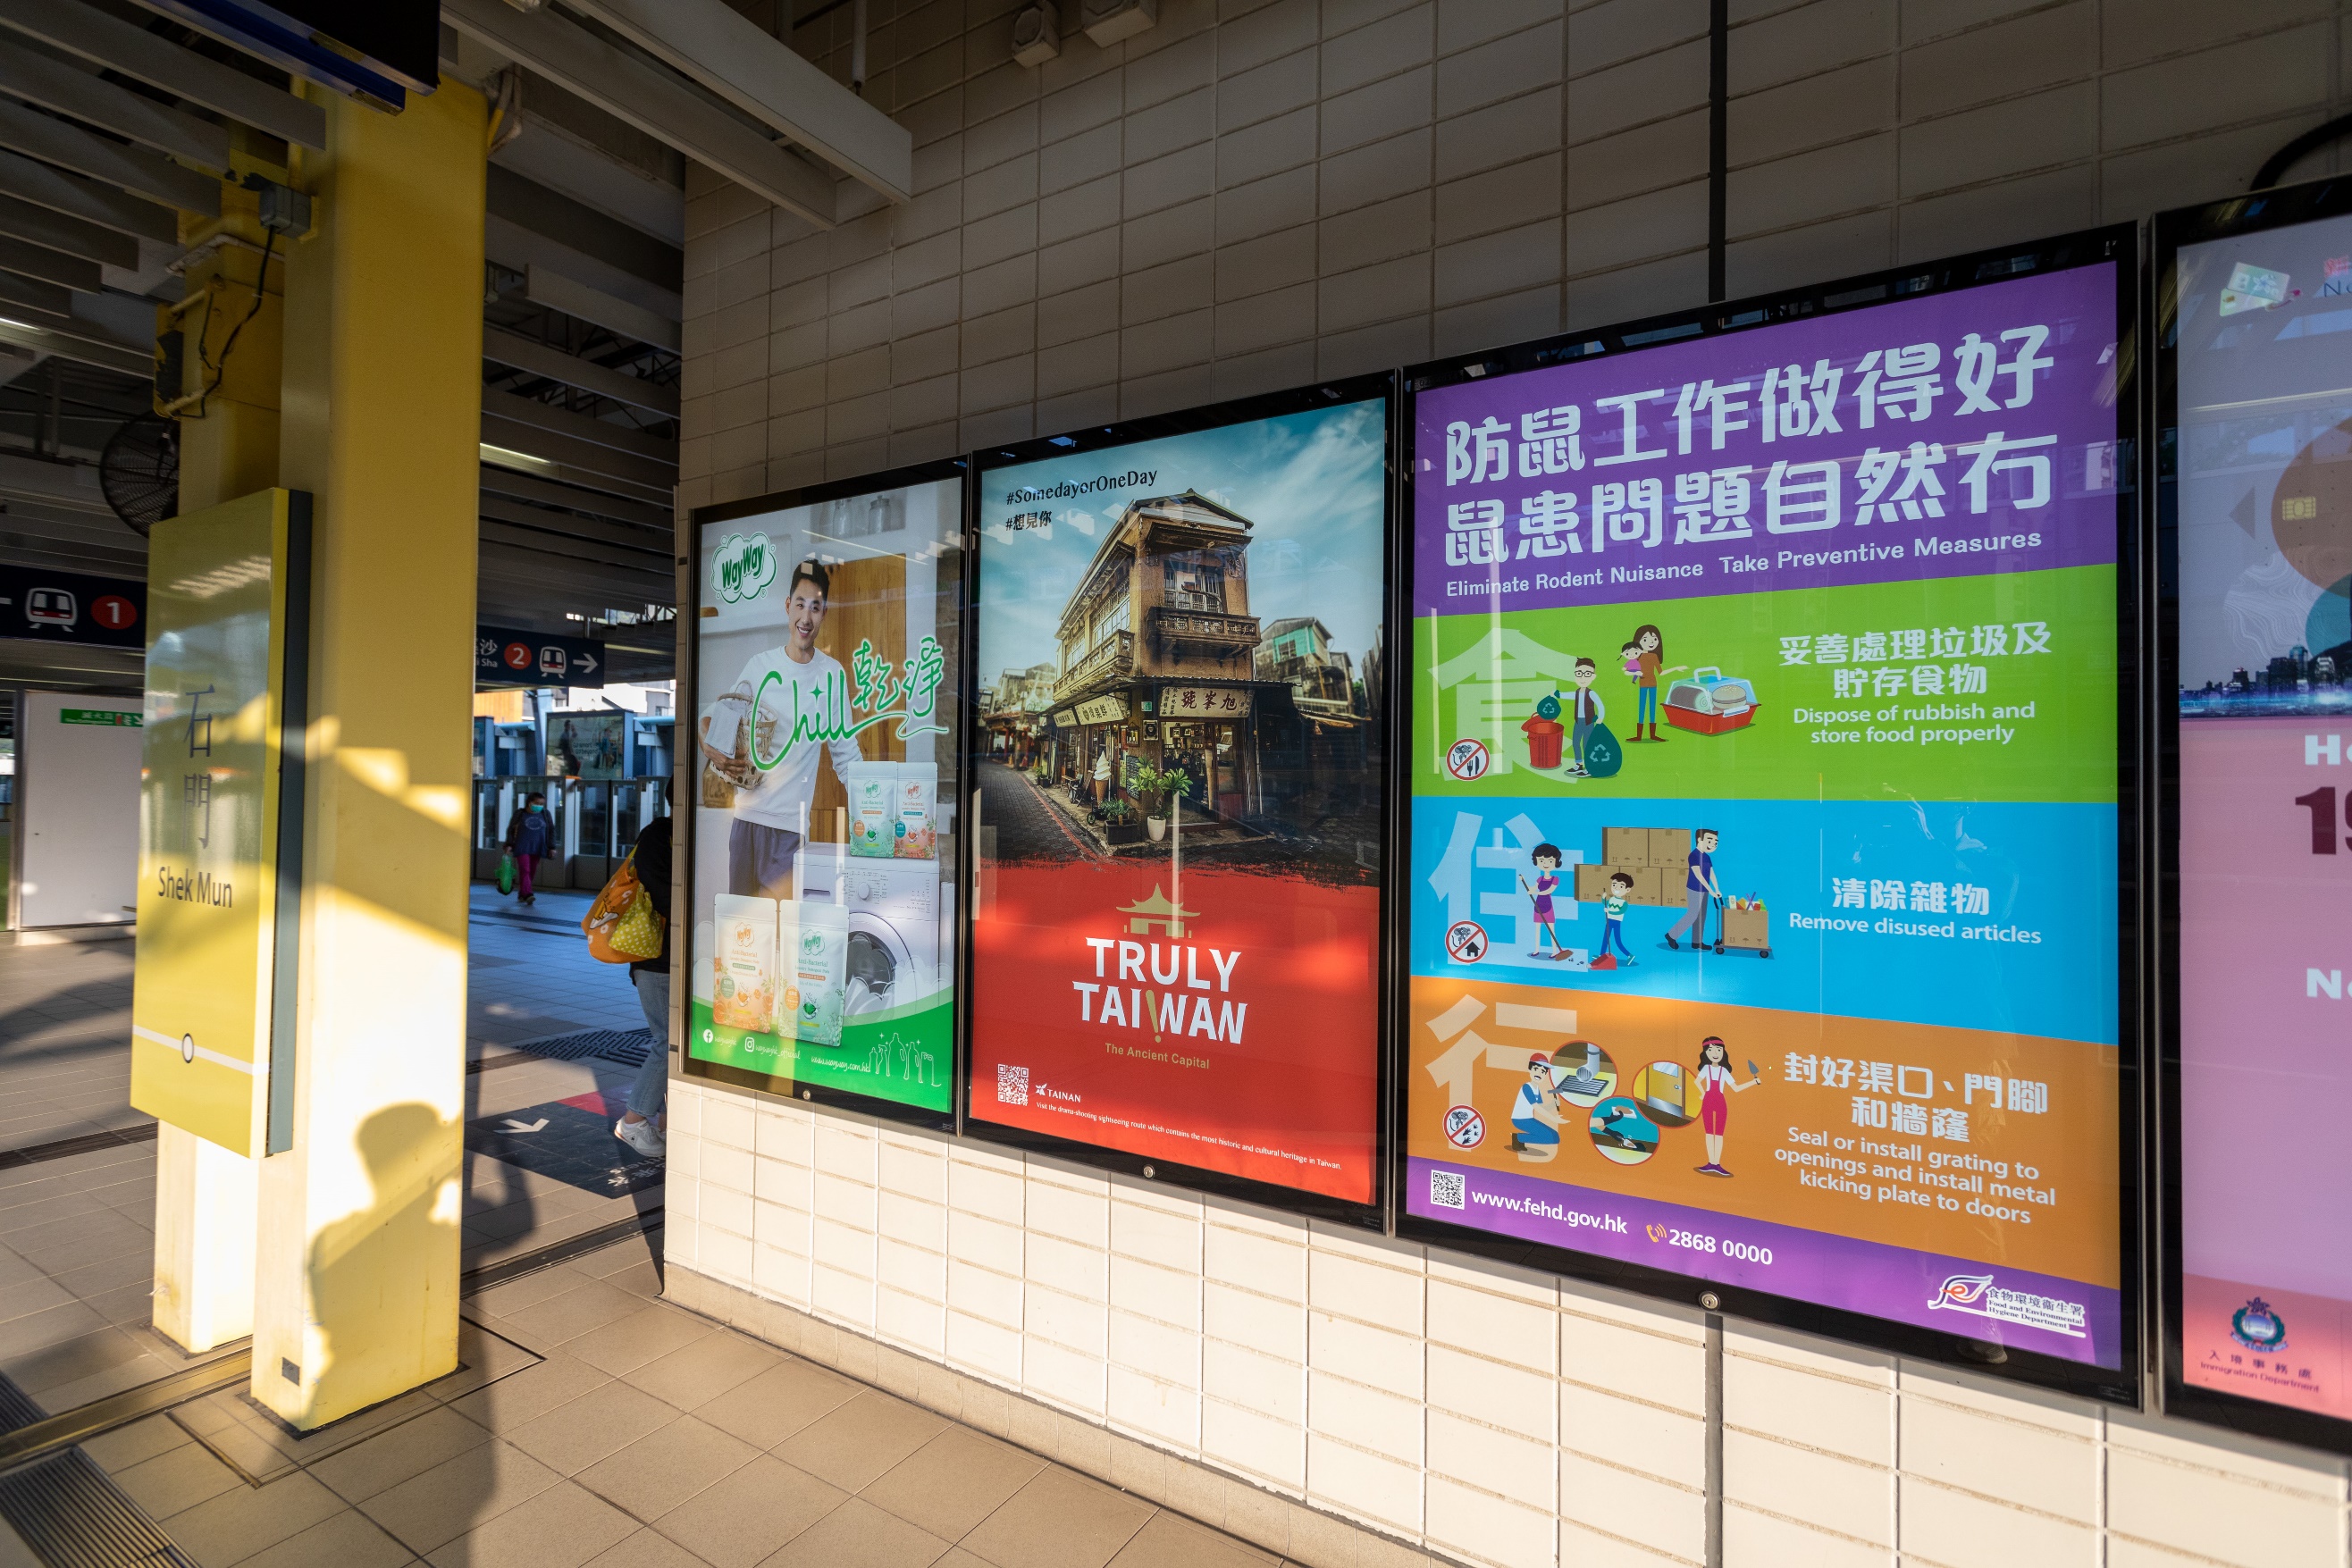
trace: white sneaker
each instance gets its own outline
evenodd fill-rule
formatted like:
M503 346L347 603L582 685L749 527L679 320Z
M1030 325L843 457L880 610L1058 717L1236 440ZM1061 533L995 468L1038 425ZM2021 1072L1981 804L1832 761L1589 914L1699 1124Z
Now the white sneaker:
M625 1119L614 1124L614 1135L638 1153L651 1158L666 1157L666 1142L650 1119L631 1122Z

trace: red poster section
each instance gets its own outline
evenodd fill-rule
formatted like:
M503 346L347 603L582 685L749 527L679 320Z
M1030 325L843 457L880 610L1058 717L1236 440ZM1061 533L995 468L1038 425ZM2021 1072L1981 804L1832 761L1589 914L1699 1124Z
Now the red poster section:
M1168 860L1136 862L994 866L985 871L973 936L971 1116L1057 1137L1360 1203L1376 1191L1379 892L1370 886L1332 886L1298 877L1202 866L1172 879Z

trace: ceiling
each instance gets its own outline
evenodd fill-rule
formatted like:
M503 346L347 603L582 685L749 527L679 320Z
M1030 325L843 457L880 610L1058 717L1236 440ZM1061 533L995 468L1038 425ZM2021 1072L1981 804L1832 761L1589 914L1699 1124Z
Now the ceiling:
M605 636L613 679L662 679L671 664L686 162L691 158L819 226L832 226L837 185L856 181L892 202L906 200L912 151L905 131L719 0L444 0L438 30L440 71L488 93L497 117L487 204L478 612L485 623ZM122 422L152 409L155 304L181 297L179 214L215 216L232 158L285 167L287 147L322 141L322 111L290 89L295 73L391 111L421 77L341 40L289 46L283 32L238 26L243 0L0 0L0 562L143 577L145 539L115 518L97 486L99 455ZM137 686L138 659L0 641L0 683Z

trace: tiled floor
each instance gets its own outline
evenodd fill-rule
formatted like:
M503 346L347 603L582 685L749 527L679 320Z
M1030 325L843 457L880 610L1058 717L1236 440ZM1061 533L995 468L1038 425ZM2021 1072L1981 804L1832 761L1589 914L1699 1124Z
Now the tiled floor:
M130 1017L133 943L119 939L38 946L0 945L0 1149L19 1148L136 1124L147 1119L128 1107Z
M105 1435L87 1450L205 1568L575 1567L587 1563L673 1568L1240 1568L1276 1561L1234 1540L659 1301L658 1230L492 1289L467 1301L464 1371L310 1438L294 1440L232 1391ZM153 1144L110 1146L0 1171L0 1370L54 1413L184 1365L145 1325L152 1241ZM585 1030L642 1027L626 971L590 960L576 926L588 895L549 893L530 911L478 887L471 926L468 1119L589 1092L625 1091L633 1071L608 1061L557 1061L508 1051L514 1041ZM139 1124L126 1095L130 943L94 947L0 948L1 1148ZM464 1244L467 1269L658 1206L661 1189L614 1199L469 1155ZM0 1568L34 1568L24 1544L0 1524Z
M154 1145L129 1144L0 1169L0 1371L47 1409L58 1412L183 1369L189 1361L147 1327L152 1279ZM468 1119L592 1092L625 1092L634 1071L612 1061L553 1061L503 1050L513 1041L590 1029L641 1030L644 1019L625 969L591 959L577 926L591 895L550 892L527 911L486 886L474 889L467 1053L491 1065L467 1079ZM150 1120L128 1106L131 941L0 947L0 1149L26 1148L106 1130L144 1127ZM467 1156L464 1239L468 1270L659 1206L659 1187L629 1198L604 1198L493 1160Z
M374 1568L423 1562L443 1568L573 1568L582 1563L730 1568L1260 1568L1277 1560L1205 1527L658 1301L656 1260L635 1239L492 1290L467 1303L467 1315L509 1346L499 1363L411 1396L398 1420L339 1447L334 1429L307 1441L329 1451L232 1463L192 1433L206 1427L203 1411L153 1417L89 1444L89 1451L205 1568ZM270 1466L282 1473L257 1487L247 1477Z

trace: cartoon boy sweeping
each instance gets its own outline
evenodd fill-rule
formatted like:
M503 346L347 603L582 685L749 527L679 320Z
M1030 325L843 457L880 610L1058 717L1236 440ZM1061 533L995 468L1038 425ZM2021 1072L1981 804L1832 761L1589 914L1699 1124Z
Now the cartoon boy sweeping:
M1553 894L1561 883L1557 873L1564 857L1558 846L1547 842L1537 845L1530 856L1538 874L1532 885L1524 875L1518 878L1519 885L1533 900L1532 917L1538 928L1538 945L1528 956L1539 958L1549 956L1557 962L1568 956L1558 937ZM1543 943L1548 936L1552 950L1547 955Z

